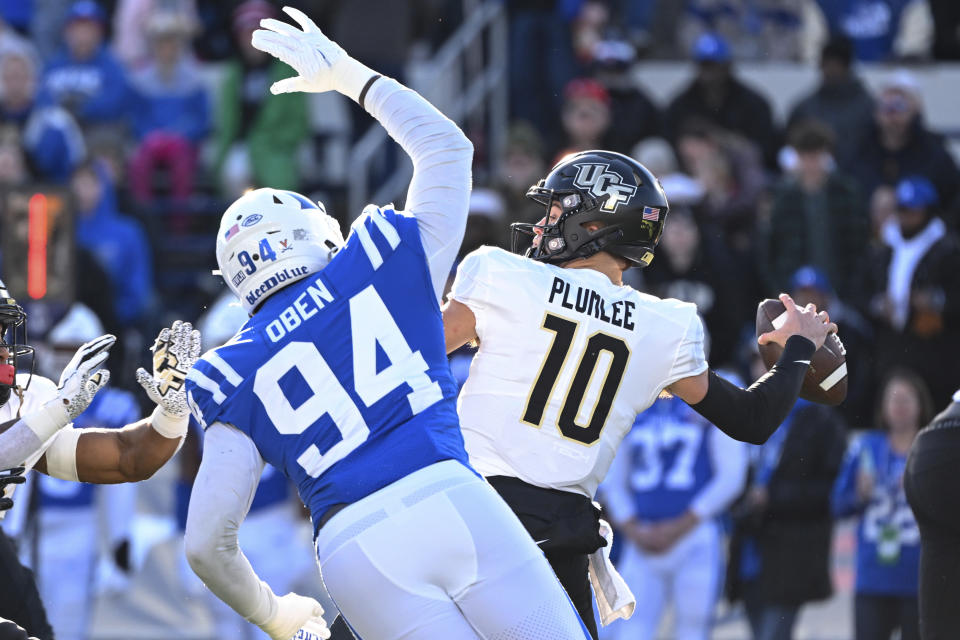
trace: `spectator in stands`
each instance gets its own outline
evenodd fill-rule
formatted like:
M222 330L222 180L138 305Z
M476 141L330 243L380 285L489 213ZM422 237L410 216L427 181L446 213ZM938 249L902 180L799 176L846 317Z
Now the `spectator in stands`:
M874 334L872 327L853 305L837 296L824 272L810 265L804 265L794 273L787 290L800 307L812 302L818 309L827 310L831 320L841 327L842 338L847 354L848 380L847 397L838 409L844 416L849 427L862 428L873 424L874 394L873 366Z
M0 129L0 188L16 187L25 185L31 180L24 155L22 142L18 130L14 127L7 126Z
M552 162L558 162L566 155L590 149L600 148L611 124L610 95L599 82L591 78L577 78L569 82L564 90L564 102L562 114L563 129L566 135L565 143L554 157Z
M305 93L270 94L272 83L293 75L291 68L268 55L252 47L250 40L252 32L259 27L260 20L275 16L274 7L264 0L246 0L235 9L233 16L233 32L240 51L240 58L229 62L222 82L215 121L215 170L228 197L237 197L247 188L268 186L273 188L297 190L299 182L297 156L299 147L308 134L307 103Z
M695 208L695 212L701 220L721 229L728 244L742 255L751 253L758 206L766 185L766 178L757 147L741 136L722 129L706 121L693 118L686 122L678 137L677 148L684 168L704 189L705 197Z
M124 328L131 327L143 318L150 305L153 292L151 253L147 238L138 222L121 214L117 209L112 184L106 170L101 163L85 162L74 173L70 184L77 212L76 225L77 245L91 252L113 281L113 307L117 323Z
M905 495L903 482L908 453L918 432L933 416L933 404L925 384L916 374L907 370L892 371L882 386L876 430L868 431L851 443L832 494L832 506L835 517L857 517L856 580L854 610L855 640L888 640L899 629L901 640L919 640L918 579L920 552L920 536L918 526Z
M702 233L690 209L682 206L671 206L669 223L665 226L655 261L643 271L645 291L662 298L675 298L696 304L711 337L711 361L723 365L731 360L744 324L750 318L744 316L744 309L748 309L752 301L747 299L744 283L748 278L719 236L708 232Z
M651 137L636 144L630 154L635 159L646 167L659 179L671 206L681 205L692 206L701 202L705 195L704 186L696 179L680 170L678 159L671 146L665 139L658 137Z
M512 125L507 135L506 147L502 161L499 165L499 175L495 176L496 187L504 199L506 209L511 221L528 222L535 222L545 215L544 207L528 199L525 194L529 187L537 183L547 171L542 138L533 126L525 122L518 122Z
M952 0L928 0L934 25L934 38L932 55L935 60L960 60L960 4Z
M870 199L871 241L871 246L880 246L884 244L883 237L883 229L887 222L895 219L897 203L896 192L894 187L887 185L881 185L875 189Z
M687 45L704 32L713 32L722 35L731 43L735 57L740 60L746 59L767 61L774 60L799 60L801 56L801 34L803 23L803 4L793 0L691 0L686 3L685 17L681 23L680 38Z
M577 75L578 67L573 54L571 23L576 17L581 3L558 0L513 0L507 4L509 31L509 88L510 112L515 119L526 122L535 127L541 137L553 147L561 136L560 115L563 102L563 87Z
M593 52L593 69L596 79L606 90L610 98L611 125L602 143L603 148L626 154L630 153L632 146L641 140L658 134L660 130L660 116L659 109L639 87L630 72L635 56L634 46L625 41L609 39L597 42Z
M639 416L624 440L600 490L610 519L625 543L617 568L638 600L632 616L611 626L610 640L654 640L667 607L674 609L674 637L683 640L708 639L714 620L713 612L723 579L723 537L720 519L744 488L748 468L747 446L720 431L678 398L661 399Z
M177 204L186 201L193 191L198 146L210 128L210 112L209 99L198 68L188 50L192 26L182 14L159 12L151 16L148 29L151 58L147 65L133 73L131 80L133 91L133 128L138 145L131 161L130 174L133 196L143 203L152 200L154 175L158 167L165 167L170 179L170 195Z
M830 496L844 454L845 442L841 418L829 407L799 400L784 422L766 443L752 448L752 478L742 502L733 509L734 529L730 545L726 594L732 603L743 599L754 640L789 640L801 608L806 603L828 598L833 593L829 571L832 528ZM762 375L766 370L758 355L753 355L752 376Z
M820 61L820 85L810 94L798 101L791 110L787 123L788 135L801 121L814 120L827 124L832 131L835 143L834 155L839 166L847 171L860 141L867 133L874 111L874 100L852 69L853 50L851 40L841 36L834 36L823 46Z
M697 65L696 75L690 84L673 99L665 112L665 129L675 143L687 124L692 119L704 120L716 126L739 134L754 143L761 152L766 162L772 165L779 142L772 118L771 107L764 97L736 78L732 70L732 59L730 47L726 40L713 33L705 33L695 41L692 51L692 56Z
M15 124L20 131L25 152L37 179L63 183L67 181L75 168L84 158L86 151L83 136L77 123L67 111L56 105L38 106L35 100L37 87L37 72L34 58L22 50L12 49L0 55L0 79L3 89L0 99L0 119Z
M863 287L872 294L869 310L878 328L877 341L878 371L883 372L895 366L909 367L920 374L932 392L936 406L945 405L960 378L960 360L955 355L960 352L960 239L948 229L939 215L937 192L932 183L922 176L909 176L897 185L897 214L883 229L884 245L875 251L864 274L868 281Z
M4 55L11 50L26 54L37 60L38 56L36 49L33 42L19 33L0 15L0 55Z
M863 193L870 194L881 184L896 185L901 178L916 174L925 176L935 185L940 197L940 202L947 212L953 211L960 186L960 172L940 136L927 129L922 118L922 97L916 79L908 72L899 69L887 78L879 95L874 120L866 137L862 139L851 168L853 176L859 181Z
M802 265L810 264L825 272L841 299L853 299L858 293L859 276L858 271L866 257L869 229L869 219L864 201L852 180L833 170L834 162L831 154L834 138L830 130L817 122L806 122L798 125L791 133L790 144L796 155L796 169L775 188L771 209L769 229L766 233L763 272L769 280L768 289L773 293L785 290L794 272Z
M929 51L932 35L926 0L816 0L830 34L847 36L853 43L856 60L864 62L880 62L896 58L923 55Z
M70 6L63 32L65 47L49 63L44 73L40 94L42 103L59 105L69 110L85 130L90 126L111 127L123 126L130 112L129 89L124 70L104 43L105 12L94 0L79 0Z
M176 14L192 32L199 23L196 0L118 0L113 15L113 35L112 48L116 56L127 68L135 71L141 66L150 63L151 23L157 13Z

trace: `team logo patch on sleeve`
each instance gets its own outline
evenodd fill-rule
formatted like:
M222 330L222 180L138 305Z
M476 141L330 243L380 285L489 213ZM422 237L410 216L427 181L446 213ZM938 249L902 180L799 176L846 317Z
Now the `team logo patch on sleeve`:
M573 181L575 186L585 189L598 198L609 195L602 207L606 211L615 212L621 204L628 203L637 191L637 187L632 185L624 184L619 174L609 170L609 164L593 163L575 164L578 171Z

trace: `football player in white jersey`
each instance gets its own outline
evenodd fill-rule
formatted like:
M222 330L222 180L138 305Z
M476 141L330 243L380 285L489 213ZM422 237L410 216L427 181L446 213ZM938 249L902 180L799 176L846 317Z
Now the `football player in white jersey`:
M786 294L780 296L789 311L785 325L759 339L785 346L783 356L772 371L745 390L710 372L704 355L703 328L694 305L644 294L622 284L625 269L650 264L670 206L656 177L632 158L608 151L585 151L566 157L526 195L545 207L545 216L536 224L513 223L514 253L486 246L472 253L461 262L443 315L448 353L474 339L480 345L457 404L471 464L502 494L541 546L595 638L587 557L605 543L598 533L599 513L591 501L621 442L636 417L664 391L679 397L733 438L761 443L775 430L796 400L812 354L837 327L811 305L799 309Z
M141 369L137 373L137 380L158 407L150 417L120 429L66 428L88 407L94 396L109 380L109 371L99 368L106 360L116 337L105 335L83 345L63 371L58 385L42 376L17 371L17 366L33 353L33 348L26 344L26 315L0 281L0 470L23 465L59 479L105 484L140 481L149 477L175 453L186 432L189 412L183 387L187 372L199 356L200 339L189 323L176 322L171 328L162 330L153 347L153 374ZM30 576L13 584L8 580L0 593L0 614L19 622L15 612L40 609L35 584ZM9 557L6 539L0 546L0 563L22 573L22 567ZM30 621L43 626L42 614L36 613ZM14 486L6 486L3 497L12 498ZM27 623L23 623L31 633L36 633Z

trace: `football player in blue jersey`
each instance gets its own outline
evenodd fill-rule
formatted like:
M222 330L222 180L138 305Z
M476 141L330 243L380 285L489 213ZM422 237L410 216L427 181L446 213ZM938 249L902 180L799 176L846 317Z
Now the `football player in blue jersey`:
M713 611L723 582L723 549L720 517L744 489L747 473L747 446L725 434L677 397L662 399L637 417L600 489L612 521L629 539L617 567L633 592L640 595L633 616L613 627L612 639L654 640L666 607L672 604L676 640L708 640L713 622ZM732 376L722 374L734 384L742 384Z
M456 386L447 363L439 299L464 232L471 178L472 145L460 130L418 94L360 64L329 39L300 10L284 8L302 29L268 18L252 36L252 45L289 63L300 75L274 84L272 92L337 90L367 109L411 157L415 169L403 212L368 205L344 241L336 222L320 207L299 194L266 188L246 193L224 212L217 238L217 261L224 280L252 317L231 341L203 356L187 380L188 400L198 422L206 429L202 462L193 488L186 527L186 551L192 567L214 593L275 640L328 635L317 601L292 593L278 597L258 578L237 545L237 528L246 515L265 461L294 481L313 518L316 550L325 585L346 620L364 639L587 638L586 630L545 559L510 509L468 464L455 406Z

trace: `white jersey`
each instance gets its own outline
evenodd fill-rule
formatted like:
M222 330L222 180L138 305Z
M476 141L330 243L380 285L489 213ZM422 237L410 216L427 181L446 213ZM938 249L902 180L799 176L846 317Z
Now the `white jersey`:
M44 404L57 396L57 385L47 378L35 374L30 381L29 388L24 392L22 406L20 397L15 391L11 393L9 400L0 409L0 424L23 417L39 409ZM26 460L23 465L28 470L32 468L51 444L56 436L55 434L35 453ZM16 384L21 387L27 384L29 374L16 374ZM4 497L12 497L17 485L8 485L4 493ZM5 512L0 512L0 519L4 518Z
M531 260L496 248L484 247L468 255L460 264L450 297L468 306L474 312L480 346L458 400L458 411L471 464L484 476L508 475L534 485L579 493L591 499L637 415L650 406L666 386L706 370L702 325L694 305L671 299L663 300L611 282L606 275L591 269L567 269Z

